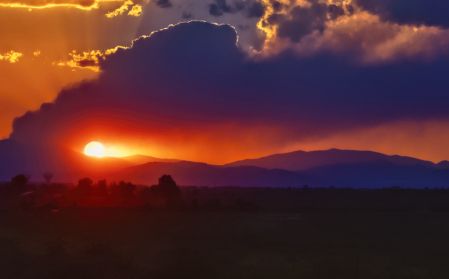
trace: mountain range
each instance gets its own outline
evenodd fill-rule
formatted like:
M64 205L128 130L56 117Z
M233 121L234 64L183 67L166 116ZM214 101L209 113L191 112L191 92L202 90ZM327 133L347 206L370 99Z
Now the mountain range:
M61 148L47 148L25 145L8 139L0 141L0 181L8 181L15 175L22 173L30 177L32 181L43 181L43 172L54 172L53 182L76 182L79 178L105 179L112 181L126 180L138 184L151 185L157 183L158 178L164 174L171 174L179 185L214 186L277 187L301 187L305 185L312 187L331 187L374 188L395 186L415 188L430 187L449 187L449 161L443 161L437 164L415 158L396 155L392 156L370 151L339 150L335 149L308 152L300 151L272 155L256 159L242 160L223 165L212 165L204 163L183 161L175 159L161 159L149 156L139 155L118 158L112 157L95 158L86 156L81 153Z
M270 169L283 169L293 171L300 171L328 165L343 164L349 164L364 163L376 161L383 161L401 165L407 165L411 166L416 165L431 167L439 167L432 162L409 157L395 155L391 156L380 153L369 151L359 151L349 150L329 149L331 150L319 151L298 151L281 154L276 154L256 159L247 159L227 164L224 166L255 166Z

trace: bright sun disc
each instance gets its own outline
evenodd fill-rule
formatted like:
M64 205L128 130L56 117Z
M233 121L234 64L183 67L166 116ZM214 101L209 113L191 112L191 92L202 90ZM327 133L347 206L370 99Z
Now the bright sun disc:
M85 155L92 156L102 157L104 152L104 149L101 143L97 142L90 142L85 146L84 153Z

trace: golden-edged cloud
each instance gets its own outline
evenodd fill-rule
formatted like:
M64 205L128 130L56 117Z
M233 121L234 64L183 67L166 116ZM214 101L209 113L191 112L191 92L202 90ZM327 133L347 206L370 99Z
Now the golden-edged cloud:
M120 15L126 11L127 10L128 10L129 5L132 5L133 3L134 2L127 0L129 1L124 2L124 4L115 10L106 14L106 17L111 18Z
M137 4L136 6L135 4L129 12L128 15L135 16L137 17L141 15L142 13L142 6Z
M104 0L45 0L0 0L0 7L22 8L33 9L38 9L58 7L71 7L86 10L90 10L94 8L98 8L98 2L102 1Z
M51 1L47 0L0 0L0 7L17 8L24 8L30 11L34 9L61 8L61 7L81 9L82 10L89 11L93 9L98 9L101 3L105 3L124 2L120 7L113 11L106 14L107 17L113 17L119 15L128 10L129 6L133 6L133 2L129 0L55 0ZM141 14L141 6L137 4L130 11L129 15L138 16Z
M17 62L20 57L24 55L23 54L18 52L12 51L9 52L2 55L0 53L0 60L10 61L8 62L13 63Z
M123 3L124 4L115 10L106 14L106 17L111 18L115 17L116 16L121 15L130 9L128 8L133 5L134 5L129 12L128 13L128 15L135 16L140 16L142 13L142 9L141 5L135 5L134 4L132 1L128 0L127 1Z
M258 29L265 33L266 37L263 43L262 51L256 51L256 56L270 57L286 50L293 50L300 55L306 56L326 52L345 54L350 54L355 61L365 63L387 63L407 59L433 59L449 52L449 30L441 26L426 25L422 24L418 25L386 21L381 16L356 6L360 1L347 0L343 1L327 1L305 0L295 2L286 0L277 1L263 0L266 10L264 15L257 24Z

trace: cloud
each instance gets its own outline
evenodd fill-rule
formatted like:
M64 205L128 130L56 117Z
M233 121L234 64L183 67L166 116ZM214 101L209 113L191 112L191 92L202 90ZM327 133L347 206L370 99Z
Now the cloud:
M0 104L0 127L1 137L7 136L11 133L13 119L29 110L36 110L45 102L50 102L54 100L60 90L67 85L86 79L92 79L97 74L91 71L78 69L73 72L71 68L65 67L59 67L50 63L41 63L44 58L44 53L36 57L31 52L19 58L18 62L14 63L4 60L0 60L0 81L1 85Z
M137 4L138 5L133 6L131 10L129 11L128 15L135 16L137 17L141 15L142 13L142 6Z
M209 7L209 13L214 16L220 16L224 14L225 13L234 13L238 11L243 9L243 8L242 4L237 2L232 5L228 5L226 1L227 0L215 0L216 3L210 4Z
M275 0L276 1L272 1L271 4L272 7L274 12L278 12L282 10L284 5L284 4L280 2Z
M311 57L299 57L290 51L264 60L249 60L246 54L237 47L237 35L235 29L227 25L219 25L202 22L192 22L175 25L134 41L131 48L117 50L99 62L101 72L97 80L82 83L61 91L54 102L43 104L39 110L30 112L14 120L11 138L23 142L63 144L99 139L122 142L138 139L148 145L155 146L170 143L164 150L176 150L180 153L220 150L226 152L232 149L245 152L241 142L253 142L256 137L259 145L281 146L290 143L312 138L321 138L344 131L372 127L405 119L419 121L448 118L449 99L446 93L446 74L449 69L449 61L447 57L431 63L411 62L379 66L364 66L352 63L338 55L324 54Z
M252 18L253 17L258 18L262 17L265 13L265 7L259 2L255 2L251 4L247 10L247 16L248 18Z
M305 36L312 33L315 30L321 33L324 31L327 19L328 8L326 4L318 3L312 3L311 7L304 7L298 6L293 9L290 13L291 19L284 21L279 24L278 33L279 38L285 37L289 38L292 42L298 42Z
M86 11L90 11L94 9L99 9L101 4L105 5L117 3L124 3L115 10L107 13L106 16L110 18L123 14L133 3L132 1L128 0L56 0L52 1L44 0L45 1L37 0L0 0L0 7L17 8L24 8L30 11L38 9L37 10L62 7L75 8ZM139 16L141 13L141 5L137 4L131 10L127 15ZM136 1L141 2L140 0Z
M236 1L229 5L226 0L215 0L215 3L209 5L209 11L210 15L217 17L221 16L225 14L233 14L239 12L243 12L246 18L258 18L262 17L265 13L265 8L263 4L257 1Z
M158 0L155 2L157 3L155 4L161 8L168 8L172 6L171 2L168 0Z
M23 54L18 52L12 51L9 52L2 55L0 53L0 60L10 61L8 62L13 63L14 63L18 61L18 60Z
M355 4L371 13L379 15L383 20L395 22L401 24L412 24L418 26L420 25L449 27L449 2L445 0L433 0L431 1L425 0L355 0Z
M192 13L187 12L183 12L182 17L184 19L189 19L193 17Z
M356 4L348 5L336 0L331 4L305 0L297 1L228 1L198 0L193 3L186 0L170 0L173 9L158 9L153 6L156 2L147 3L137 0L132 5L125 4L132 1L101 2L101 6L90 11L75 9L46 9L29 11L22 9L1 9L0 14L0 32L2 36L0 46L0 53L4 53L12 49L23 54L26 60L37 49L53 62L69 62L68 53L75 49L78 53L94 50L105 50L120 45L128 45L132 39L162 28L168 25L191 19L191 14L195 19L246 27L239 31L240 47L252 54L262 52L267 56L274 55L287 49L294 49L300 55L316 55L324 51L353 53L357 54L356 59L364 63L394 62L405 59L421 59L423 55L436 60L445 50L444 29L437 27L439 30L406 25L383 21L377 16L362 10ZM385 39L394 31L396 37L374 44L370 36L360 35L361 26L367 30L375 32L377 39L381 30L386 30ZM211 3L216 5L219 16L210 15L208 7ZM63 17L65 25L54 25L53 23ZM313 7L323 7L320 14ZM406 47L408 37L412 42L410 47ZM411 31L414 27L419 29L414 35ZM28 38L25 45L22 38ZM117 17L121 13L126 16ZM348 44L342 39L346 37ZM306 16L299 15L302 11ZM377 18L376 23L371 18ZM108 18L105 14L113 17Z
M335 5L336 4L332 4L328 6L330 18L333 20L337 19L337 18L346 14L345 9L343 7Z
M328 52L344 56L357 63L376 64L395 63L408 60L433 60L446 55L449 50L449 30L441 27L422 25L418 26L396 23L382 20L379 16L349 5L319 3L311 0L303 4L289 7L283 4L278 7L279 11L269 10L257 26L267 34L266 39L263 43L262 54L266 56L272 56L288 49L294 50L299 56L306 56L317 55Z
M0 6L6 7L19 8L31 8L36 9L58 7L72 7L82 9L89 10L93 8L97 8L99 0L42 0L44 1L38 0L0 0Z
M314 16L310 9L314 1L263 1L259 3L265 11L260 21L257 13L249 13L253 2L255 7L258 1L242 1L244 8L233 13L227 12L237 7L234 0L225 1L222 17L209 14L209 5L218 3L213 0L170 0L173 9L160 9L152 2L132 1L142 5L141 17L128 16L138 5L131 6L120 16L109 18L104 15L123 6L124 1L108 2L71 8L43 8L56 6L41 6L29 12L27 6L21 9L0 8L0 71L2 79L0 137L7 136L11 131L12 119L28 110L35 110L44 102L51 102L63 87L86 78L96 77L98 73L89 70L100 71L100 60L117 61L107 56L105 51L121 46L130 46L131 40L184 20L183 11L197 19L233 25L238 29L238 50L244 58L233 70L242 75L237 77L210 70L228 79L228 83L238 83L231 90L240 93L235 100L252 93L252 100L260 106L259 114L250 105L242 119L223 112L222 117L208 123L200 121L195 129L186 125L162 125L173 128L172 132L142 124L146 131L142 138L163 142L162 136L167 143L175 137L174 147L181 142L190 141L189 147L192 153L202 154L198 142L208 143L203 139L208 134L212 142L228 139L232 133L238 142L246 142L253 147L255 138L278 145L286 141L301 141L305 137L320 137L337 129L349 129L382 123L389 119L408 117L404 112L393 117L390 109L378 106L380 112L388 111L385 118L376 117L367 125L366 116L359 118L351 106L345 106L348 112L331 107L336 116L330 121L336 128L325 122L323 102L333 103L332 88L324 88L328 76L336 88L334 94L349 103L343 92L349 92L356 99L351 85L365 92L366 85L351 77L362 76L369 81L368 73L370 69L379 83L372 86L380 92L381 100L387 100L383 91L397 97L399 92L387 87L392 81L374 70L393 69L398 73L409 65L415 68L416 74L408 76L414 86L407 87L408 81L393 81L395 88L407 88L413 98L417 98L431 108L437 94L432 81L433 76L439 85L443 77L435 70L439 62L444 66L449 48L449 31L444 24L420 25L413 21L401 21L389 14L365 8L353 1L320 1L327 6L326 15L317 14L313 17L295 17L293 11L299 6ZM286 90L271 86L272 90L283 98L270 97L283 107L288 108L285 112L274 113L254 91L266 98L271 94L256 82L255 76L261 76L262 83L286 85ZM113 77L118 80L131 73L137 77L142 72L124 62L124 70L104 68L102 75ZM288 68L293 72L285 71L280 60L282 56L304 66L311 65L310 69ZM300 29L291 28L284 34L279 35L279 29L284 22L304 20ZM411 114L410 100L405 100L411 118L425 118L444 117L417 109L416 115ZM138 93L145 81L122 81L133 86L131 91L140 96L146 92ZM165 63L175 70L175 80L184 74L175 63ZM424 99L417 91L424 92L427 85L433 101ZM225 109L212 102L209 106L214 113ZM336 73L325 68L328 67L346 74L339 79L334 79ZM307 81L308 71L313 71L322 80L311 78ZM211 84L203 86L210 92L221 91ZM10 63L11 50L22 55ZM309 84L322 99L323 103L305 86ZM367 99L378 104L369 88ZM232 111L238 111L234 105L221 100ZM301 112L292 113L292 104L296 104ZM206 95L200 88L194 87L200 97ZM303 99L294 99L293 87ZM137 123L130 133L137 138ZM342 119L345 112L354 117L347 117L347 125ZM298 127L291 124L292 119L300 119ZM194 136L190 131L194 129L203 131ZM145 74L148 66L143 65L139 67ZM200 84L201 79L197 77L191 83ZM267 138L275 134L280 136L277 140ZM265 31L265 27L274 29L271 34ZM178 98L172 94L167 103ZM130 122L136 121L137 117L129 116ZM113 134L110 138L119 138L123 135ZM159 149L167 152L172 149L168 147ZM175 129L184 130L176 136ZM317 71L315 63L324 69ZM272 69L279 67L281 75ZM166 82L173 80L164 74ZM279 100L289 97L290 102ZM174 102L181 108L184 104ZM323 61L327 55L327 66ZM131 102L130 110L136 106ZM39 50L40 56L33 55ZM193 65L200 63L192 60ZM152 92L148 85L147 92Z
M346 14L345 9L341 6L333 4L322 3L315 0L308 0L302 5L297 5L292 7L286 6L276 1L272 3L273 12L269 13L263 23L268 30L273 30L274 25L276 32L276 36L279 38L287 38L294 43L299 43L302 38L315 32L316 31L321 35L327 27L328 20L335 20ZM269 25L272 25L270 29Z
M130 5L133 5L133 2L129 0L125 2L124 2L122 6L121 6L115 10L106 14L106 17L110 18L123 14L124 12L128 10Z
M130 6L135 5L131 8L131 9L128 13L128 15L139 17L142 13L142 6L138 4L134 5L132 1L128 0L127 1L123 3L124 4L115 10L106 14L106 17L111 18L122 14L129 9Z
M380 64L399 63L403 61L420 60L430 61L447 55L449 48L449 30L445 30L437 27L402 25L382 21L377 17L366 12L362 12L349 17L345 17L330 24L320 37L309 38L309 47L306 43L302 45L303 49L298 52L311 52L306 48L310 47L315 52L330 52L343 54L357 63Z

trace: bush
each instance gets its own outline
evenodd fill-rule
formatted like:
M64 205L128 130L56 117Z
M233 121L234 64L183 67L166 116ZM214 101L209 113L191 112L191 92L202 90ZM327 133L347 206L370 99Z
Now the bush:
M152 197L156 198L171 199L176 199L180 197L181 192L175 181L174 181L170 175L164 175L159 179L159 183L160 184L151 186L150 190L148 194Z

